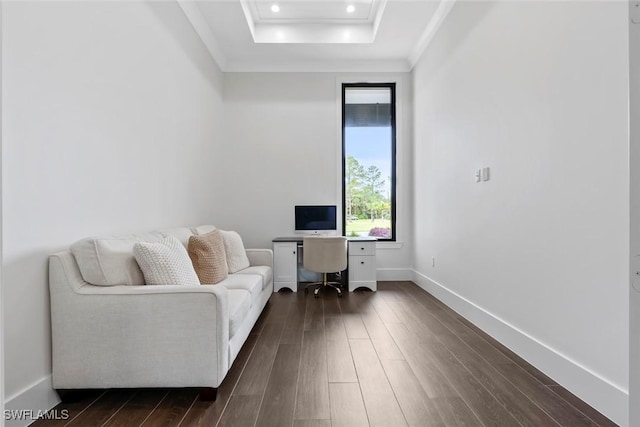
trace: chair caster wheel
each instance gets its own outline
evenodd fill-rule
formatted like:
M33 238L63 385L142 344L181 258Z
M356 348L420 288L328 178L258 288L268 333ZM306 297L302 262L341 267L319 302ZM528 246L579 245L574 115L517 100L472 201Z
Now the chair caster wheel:
M338 293L338 297L340 298L344 295L342 293Z
M308 288L305 288L304 292L305 290L305 294L308 294Z
M314 298L317 298L315 299L319 298L319 295L318 294L314 294Z

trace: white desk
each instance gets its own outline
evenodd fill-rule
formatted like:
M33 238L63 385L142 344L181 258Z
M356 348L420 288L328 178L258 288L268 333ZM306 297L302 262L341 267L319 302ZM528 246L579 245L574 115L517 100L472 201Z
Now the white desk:
M364 287L373 291L377 291L376 264L376 239L372 237L349 237L348 242L348 258L347 275L348 291L351 292L357 288ZM302 261L301 252L303 241L303 236L296 237L280 237L273 239L274 267L274 293L285 287L297 293L298 281L298 266Z

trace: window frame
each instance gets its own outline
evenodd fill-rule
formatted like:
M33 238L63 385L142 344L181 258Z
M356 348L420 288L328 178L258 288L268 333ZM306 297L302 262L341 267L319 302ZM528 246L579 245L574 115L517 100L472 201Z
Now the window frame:
M342 193L342 234L346 236L346 185L345 181L346 167L346 161L345 126L346 122L345 113L346 108L345 100L346 90L350 88L388 88L390 91L391 105L390 103L391 125L391 176L390 201L391 205L390 209L391 213L391 238L377 238L377 242L393 242L397 241L397 234L396 221L397 223L396 210L396 177L397 173L396 168L397 123L396 82L384 83L342 83L341 85L341 125L342 159L341 183Z

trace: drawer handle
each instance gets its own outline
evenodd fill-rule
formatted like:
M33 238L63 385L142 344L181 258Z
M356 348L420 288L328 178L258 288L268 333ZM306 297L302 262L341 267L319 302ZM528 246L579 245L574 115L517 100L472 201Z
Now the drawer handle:
M365 264L365 262L363 261L361 261L361 264Z
M363 247L361 247L361 250L365 250L365 248Z

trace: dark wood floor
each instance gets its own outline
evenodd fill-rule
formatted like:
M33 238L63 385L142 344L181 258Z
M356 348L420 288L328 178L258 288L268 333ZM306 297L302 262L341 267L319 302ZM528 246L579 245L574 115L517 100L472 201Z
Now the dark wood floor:
M196 390L164 389L93 391L78 403L58 405L57 410L67 409L70 417L67 421L38 421L33 425L108 426L289 426L302 427L339 426L536 426L615 426L612 422L411 282L379 282L379 292L360 291L346 294L340 300L330 291L317 300L303 292L274 294L219 390L216 402L199 401Z

